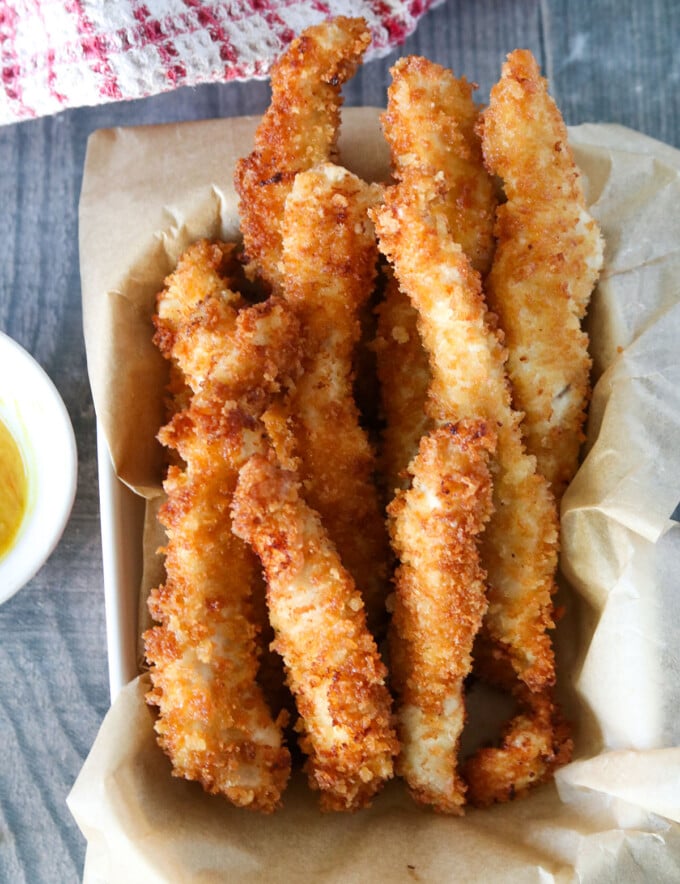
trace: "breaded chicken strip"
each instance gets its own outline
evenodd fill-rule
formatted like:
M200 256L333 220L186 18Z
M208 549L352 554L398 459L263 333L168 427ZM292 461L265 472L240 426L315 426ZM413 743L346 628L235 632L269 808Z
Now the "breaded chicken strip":
M209 296L219 296L228 304L236 308L244 305L241 295L231 289L233 272L235 264L235 244L202 239L190 245L180 257L175 270L165 281L165 287L157 298L157 312L153 319L156 330L154 341L164 356L178 369L177 382L191 380L179 366L179 352L174 352L177 345L176 335L191 321L193 310Z
M472 97L475 86L462 77L457 79L451 71L422 57L411 56L398 60L391 70L392 82L388 90L388 106L381 118L386 139L390 147L394 174L398 181L407 170L419 170L442 184L442 207L445 212L451 236L461 247L475 269L484 276L491 266L494 248L494 228L496 201L494 181L483 165L481 142L475 130L479 119L479 110Z
M235 186L240 198L239 212L250 276L260 276L275 292L282 288L281 251L281 231L285 201L297 173L335 158L340 116L342 84L353 75L370 41L370 33L363 19L340 17L307 28L293 43L271 70L272 100L256 132L254 152L237 163L235 174Z
M580 325L603 262L603 244L597 224L587 211L579 176L569 145L567 130L532 54L524 49L509 54L500 80L493 88L482 126L484 157L490 171L502 177L508 201L498 209L497 228L498 246L487 286L490 307L497 313L505 335L515 407L525 414L523 425L527 447L537 458L539 471L548 479L558 500L576 472L589 391L588 340Z
M235 310L247 305L241 295L232 288L237 273L236 246L230 243L200 240L193 244L181 255L176 269L166 280L164 289L157 305L155 344L171 362L169 416L189 405L192 391L199 394L209 373L215 374L215 361L219 358L224 363L220 371L229 373L228 354L225 350L225 342L236 319ZM284 685L282 664L279 656L270 650L271 632L266 609L265 590L259 566L251 554L250 578L251 594L261 651L258 680L265 688L267 699L275 710L290 706L290 697ZM255 392L259 389L259 378L252 374L251 387Z
M175 775L199 781L207 791L223 793L235 804L267 812L276 809L290 772L290 755L282 743L282 717L274 721L256 681L258 662L257 632L251 605L252 585L259 569L251 551L232 534L229 507L241 462L265 444L258 416L280 389L281 376L294 369L297 357L298 324L285 304L272 301L239 311L233 306L241 300L212 277L219 269L221 247L202 243L189 251L159 297L157 325L163 348L196 394L159 434L161 441L178 452L185 466L171 466L164 487L168 496L159 517L167 532L165 584L150 593L149 611L158 624L144 635L153 688L146 699L160 709L156 729L160 745L170 757Z
M373 290L378 254L374 230L367 213L381 191L365 183L341 167L325 164L298 175L286 203L283 230L284 297L301 321L303 372L287 404L283 418L292 438L288 455L279 459L284 463L296 462L307 502L319 515L344 564L364 596L370 624L379 631L385 617L387 542L384 518L374 481L375 458L365 431L361 427L353 390L353 358L361 333L360 312Z
M393 682L399 696L397 718L402 748L396 771L405 778L415 801L446 813L461 813L465 798L465 785L458 773L459 738L465 721L464 680L471 670L471 650L487 606L485 576L479 562L477 543L491 512L491 481L487 460L494 446L494 434L483 421L462 421L458 424L445 424L422 439L419 451L409 468L414 480L411 489L399 492L389 507L390 529L394 549L401 563L396 573L394 611L390 645Z
M384 206L374 212L381 250L392 261L398 281L418 310L421 334L430 358L433 379L428 408L437 424L481 417L496 429L498 441L494 468L494 512L483 540L482 563L488 574L490 602L485 624L491 636L506 649L520 678L533 690L554 682L554 660L548 629L552 627L552 597L557 560L557 518L555 504L544 479L536 471L535 459L524 452L519 424L521 415L511 409L509 388L504 373L505 353L487 315L479 278L460 247L451 237L437 184L418 170L407 170L400 184L387 190Z
M424 58L413 56L398 61L391 70L393 80L388 91L388 107L382 118L383 128L391 150L394 176L398 179L408 170L417 170L437 181L441 188L442 205L453 239L460 245L475 269L484 275L491 265L494 245L493 232L496 204L494 182L483 165L480 139L475 130L480 110L471 97L475 85L454 77L452 72ZM417 451L419 439L426 430L425 401L430 379L429 363L417 330L417 313L407 297L394 285L387 285L384 303L379 307L379 322L376 350L386 426L383 437L383 467L387 477L388 493L397 487L406 487L406 467Z
M170 361L170 378L165 396L166 411L169 418L189 405L192 392L178 360L180 346L177 341L177 334L189 320L193 311L201 301L210 296L219 296L236 309L245 303L238 292L232 290L236 247L233 243L219 242L202 239L190 245L180 257L174 272L165 279L165 287L157 298L157 313L152 317L156 331L153 339L163 356ZM178 347L177 354L173 355L174 348Z
M275 647L283 657L300 716L301 746L308 756L307 769L312 787L320 789L323 810L354 810L367 805L383 783L393 775L393 759L399 748L391 723L389 694L385 685L386 671L367 627L362 598L322 526L318 515L302 500L300 485L294 474L283 470L263 456L256 455L242 468L233 504L234 528L239 535L253 545L262 562L267 578L270 615L276 636Z
M184 470L172 466L164 485L168 498L160 517L167 533L165 584L152 592L148 602L151 615L160 624L145 633L146 658L151 666L152 689L146 700L160 709L155 726L161 746L170 757L175 775L200 782L207 791L221 793L237 805L268 812L276 809L290 773L290 756L282 744L281 721L274 721L256 682L257 644L250 603L254 565L248 551L232 533L226 505L234 488L233 470L186 418L174 427L184 435L183 451L190 459Z
M499 748L483 748L467 761L463 771L468 789L468 801L475 806L484 807L521 797L534 787L552 779L555 770L571 761L572 744L569 735L569 729L552 700L550 688L533 694L524 687L522 711L511 719L503 732Z
M476 642L474 650L476 671L489 683L513 696L519 709L505 727L497 748L480 748L464 765L463 774L468 786L468 799L474 806L483 807L521 797L534 787L551 779L556 769L570 761L573 749L569 728L553 699L551 687L532 693L517 678L507 657L483 640Z

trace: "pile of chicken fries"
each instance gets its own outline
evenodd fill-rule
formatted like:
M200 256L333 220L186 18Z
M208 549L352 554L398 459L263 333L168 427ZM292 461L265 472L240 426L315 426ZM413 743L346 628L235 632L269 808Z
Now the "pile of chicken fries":
M169 461L160 519L166 533L164 583L152 591L148 606L156 625L144 635L158 739L175 773L243 807L268 813L279 807L295 761L301 762L323 810L355 810L368 805L389 779L400 776L416 803L451 815L519 797L546 780L572 756L570 729L554 697L555 663L552 645L559 502L577 467L589 392L588 339L580 326L602 263L602 236L588 212L562 118L532 55L523 49L510 53L484 110L473 101L474 84L421 57L403 58L394 66L382 126L391 154L393 182L369 185L337 163L342 84L355 73L371 38L364 20L340 17L311 27L294 41L272 70L272 103L260 122L252 151L235 169L243 243L197 241L185 252L157 298L155 342L169 363L168 421L159 434ZM493 744L460 749L471 684L505 694L514 709Z

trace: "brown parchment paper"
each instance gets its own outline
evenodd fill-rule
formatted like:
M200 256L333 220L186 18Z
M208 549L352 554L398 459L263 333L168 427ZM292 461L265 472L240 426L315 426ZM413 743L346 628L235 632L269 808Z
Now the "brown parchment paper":
M143 675L123 690L108 714L68 801L89 845L84 879L93 882L411 882L679 881L680 873L680 602L676 566L680 559L680 527L670 519L680 497L680 152L619 126L587 125L569 131L591 206L607 238L605 268L588 317L596 379L584 462L562 505L562 569L570 584L561 591L568 610L556 637L564 702L576 726L576 760L528 799L450 820L415 808L399 783L392 783L370 809L352 816L323 816L302 779L294 777L281 812L265 818L237 810L191 783L171 778L169 764L155 744ZM236 200L231 181L235 159L251 150L255 119L231 119L145 128L99 131L89 141L81 203L81 266L85 337L95 406L119 476L155 506L162 463L155 435L163 419L161 400L167 369L151 343L154 296L182 250L198 236L234 238L237 234ZM373 108L344 111L342 162L369 180L386 178L388 157ZM154 581L159 563L147 555L146 583Z

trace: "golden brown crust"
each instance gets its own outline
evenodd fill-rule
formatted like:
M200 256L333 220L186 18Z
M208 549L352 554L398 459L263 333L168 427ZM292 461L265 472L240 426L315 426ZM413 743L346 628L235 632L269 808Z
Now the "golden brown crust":
M548 630L553 624L551 598L557 550L557 521L555 505L533 459L524 452L518 423L522 416L512 410L504 368L506 356L495 316L486 312L479 279L461 253L466 249L482 274L489 269L491 232L493 197L490 176L475 177L475 164L480 165L479 143L469 137L475 123L468 84L449 82L438 92L436 70L422 59L408 59L398 64L390 94L386 128L400 185L388 194L378 229L382 248L393 261L397 277L420 314L420 331L430 358L433 379L428 410L435 422L480 416L498 429L498 446L494 464L494 513L482 542L482 562L489 575L489 604L482 641L505 665L505 686L519 702L519 712L506 726L499 748L479 750L465 765L471 802L480 805L506 800L549 778L556 767L570 758L570 736L550 695L555 666ZM459 102L454 119L448 121L440 99L446 87L458 91ZM451 186L464 187L466 179L483 213L459 211L466 202L460 189L452 197ZM475 252L474 220L482 224L482 250ZM452 239L464 246L463 250L452 248ZM462 804L464 787L455 793ZM467 154L462 131L467 132Z
M176 773L245 806L269 812L277 806L291 766L281 735L285 712L273 721L256 681L260 636L252 595L260 571L243 538L253 545L265 568L274 634L301 717L297 725L311 785L320 791L323 810L353 810L368 804L391 774L398 751L382 665L363 610L380 629L387 550L373 478L374 460L352 393L361 315L373 286L377 251L367 213L379 192L327 161L335 156L342 84L353 73L370 38L363 20L339 18L307 30L274 67L271 106L258 129L254 151L235 171L249 273L277 295L252 309L231 289L238 274L232 246L202 240L186 252L159 299L155 341L171 363L170 421L158 436L176 455L165 484L168 499L159 516L167 531L167 580L148 600L157 625L145 635L153 685L147 699L161 710L156 729ZM602 257L598 230L587 213L563 124L529 52L511 53L482 124L472 98L473 85L421 57L397 62L383 122L398 182L372 216L399 283L389 281L375 342L386 420L384 464L389 490L401 487L389 509L393 547L399 558L390 646L403 752L396 764L416 802L459 814L467 797L478 807L522 795L571 758L572 741L552 695L554 660L549 635L557 541L555 500L522 443L519 410L513 410L505 370L508 351L516 402L526 409L525 440L558 494L573 473L587 395L588 359L580 324ZM459 737L465 718L463 680L470 671L474 636L477 674L511 694L519 707L495 748L481 748L458 770ZM479 284L493 257L494 184L481 163L481 133L489 171L503 175L509 202L498 211L499 248L490 276L491 314Z
M494 184L483 165L480 139L475 130L480 110L471 97L475 85L424 58L413 56L398 61L392 69L392 83L388 92L388 107L382 118L385 135L390 146L394 174L397 179L417 171L437 182L441 209L447 219L449 232L465 253L475 269L484 275L490 267L494 248L493 228L496 204ZM406 295L388 283L384 302L379 309L378 335L375 343L386 427L383 435L382 462L389 493L408 484L406 469L429 425L425 410L426 393L431 379L428 360L417 329L417 312Z
M487 461L495 442L493 433L483 421L462 422L444 425L424 437L409 469L413 476L412 488L399 492L389 508L392 543L401 563L395 575L394 614L390 638L390 654L393 682L399 695L397 718L402 749L396 770L405 778L415 801L447 813L461 813L465 798L465 786L458 773L459 743L465 717L463 682L470 671L472 646L487 606L485 574L480 565L477 541L491 514L491 480Z
M576 472L586 409L590 394L588 340L580 325L602 263L602 242L596 222L588 214L578 172L568 142L567 129L530 52L519 49L508 56L500 82L492 89L490 104L483 116L483 151L489 170L503 178L508 201L499 208L496 229L498 247L486 287L491 308L498 314L509 352L508 367L516 408L524 413L523 427L528 450L537 457L539 470L548 480L558 500Z
M239 295L231 290L231 281L235 248L233 244L202 239L194 243L180 256L175 271L165 279L163 288L157 297L157 311L153 318L156 331L154 342L166 358L172 361L173 367L178 367L177 357L173 355L175 350L177 333L187 324L193 311L207 296L219 296L235 308L241 306L243 302ZM174 385L180 388L186 382L185 373L181 370L174 377Z
M480 139L476 132L480 110L471 97L476 86L462 77L457 79L451 71L422 57L410 56L397 61L391 70L392 82L388 91L388 107L382 118L385 136L390 146L394 173L398 180L407 169L418 169L442 185L442 208L446 215L450 232L456 242L460 244L475 269L484 276L490 267L494 249L494 216L496 197L493 179L484 168Z
M233 507L234 529L253 546L262 562L267 578L270 615L276 636L275 646L284 659L290 685L300 714L301 747L308 756L307 769L312 787L321 790L323 810L353 810L368 805L376 792L393 773L393 757L399 749L391 723L390 698L385 683L386 672L366 624L362 598L320 522L319 516L302 501L300 485L294 474L286 471L264 457L256 454L241 470Z
M367 185L346 170L328 163L298 175L286 205L283 230L284 297L299 318L302 330L303 372L287 402L286 413L278 415L279 429L284 421L290 437L288 444L279 442L279 461L298 468L306 500L319 514L342 560L364 596L371 627L380 631L385 622L386 568L388 545L383 513L374 480L376 466L374 452L362 427L353 389L353 359L361 335L360 314L374 287L378 249L367 210L378 198L379 188ZM280 437L285 439L286 431L280 428ZM270 434L274 430L270 413Z
M384 206L374 213L381 249L393 263L397 278L419 311L421 336L430 355L433 380L428 408L437 423L480 418L497 428L498 441L494 467L494 512L483 541L482 561L488 575L490 604L485 623L490 634L508 649L520 678L534 689L554 682L554 660L548 630L552 625L552 596L557 558L557 513L545 480L536 473L535 460L524 452L519 426L520 415L511 409L509 388L504 373L505 354L497 334L490 327L478 275L450 235L436 184L418 171L408 171L399 185L387 191Z
M479 808L525 796L532 788L551 779L556 769L570 761L573 749L570 728L553 699L552 689L548 688L532 693L518 680L507 655L482 639L475 644L475 672L489 683L511 694L519 708L503 730L497 747L481 748L464 764L463 773L467 783L469 801Z
M152 685L147 700L160 710L155 726L160 744L172 760L174 774L200 782L207 791L222 793L237 805L267 812L276 809L290 772L290 755L282 743L281 727L286 718L272 719L256 680L259 650L251 600L258 569L253 553L232 533L229 508L240 462L264 444L258 416L280 389L281 377L295 368L299 325L284 304L273 301L239 310L241 299L229 291L220 271L222 247L200 242L185 255L159 297L156 323L164 350L195 392L187 405L176 412L159 434L161 441L179 454L184 465L171 467L164 485L168 497L158 516L166 530L166 582L150 593L149 611L158 624L144 635Z
M217 467L208 445L201 458L197 453L185 472L172 467L165 485L169 500L160 516L167 532L166 565L168 576L164 585L150 593L149 610L159 624L144 634L153 687L146 700L159 708L160 715L155 725L159 743L172 760L174 774L200 782L207 791L224 793L234 804L268 812L277 807L291 768L287 750L281 746L280 723L273 723L256 683L257 643L249 605L250 585L255 564L248 549L231 534L229 518L223 507L234 478L224 466ZM239 592L235 594L225 583L225 573Z
M521 713L513 717L505 728L498 748L482 748L465 763L463 773L468 789L468 799L473 806L484 807L522 797L537 786L552 779L554 771L571 760L572 748L568 725L564 722L558 709L552 700L550 689L536 693L526 692L526 702Z
M246 253L250 263L249 272L261 278L275 291L280 291L282 284L281 267L281 231L285 201L297 173L335 157L340 118L342 84L353 75L370 41L370 33L363 19L339 17L308 28L298 37L273 67L271 73L272 100L257 130L254 151L236 165L235 186L240 198L239 211Z

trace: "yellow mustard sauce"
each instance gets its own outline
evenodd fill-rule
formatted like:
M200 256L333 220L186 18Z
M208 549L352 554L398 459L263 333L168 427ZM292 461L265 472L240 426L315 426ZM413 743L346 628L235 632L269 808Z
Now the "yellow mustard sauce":
M0 419L0 557L4 556L12 546L19 530L27 506L28 492L28 485L26 471L19 447L4 423Z

